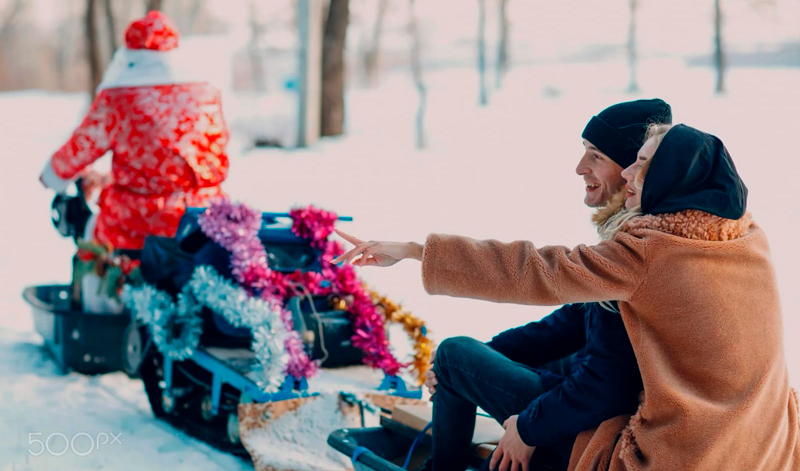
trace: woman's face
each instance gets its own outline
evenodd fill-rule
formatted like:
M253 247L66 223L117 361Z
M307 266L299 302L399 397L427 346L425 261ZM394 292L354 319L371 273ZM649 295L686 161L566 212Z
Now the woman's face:
M654 137L647 140L640 149L636 161L622 172L622 176L626 182L626 193L627 199L625 205L626 209L630 209L641 205L641 190L636 187L636 179L646 162L652 158L658 146L659 141Z

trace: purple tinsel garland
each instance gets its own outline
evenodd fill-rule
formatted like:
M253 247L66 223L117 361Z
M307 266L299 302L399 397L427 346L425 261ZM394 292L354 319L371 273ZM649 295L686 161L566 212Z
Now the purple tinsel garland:
M321 252L320 259L322 266L321 274L310 272L297 272L286 274L272 271L268 266L265 248L258 237L262 215L243 204L223 201L214 202L199 218L200 227L207 236L231 252L232 273L238 283L253 295L260 297L279 309L288 334L284 347L289 357L287 373L299 378L307 378L313 375L319 367L318 363L310 360L304 350L299 334L293 330L291 313L283 308L283 298L290 293L299 293L296 288L302 287L313 295L335 294L352 298L349 308L354 332L352 339L353 345L364 352L364 362L368 365L382 370L389 375L396 375L405 364L400 363L391 352L385 330L383 316L377 309L351 265L338 266L330 264L331 260L344 252L340 243L327 239L334 230L334 224L338 217L335 213L318 209L311 206L290 210L293 221L292 231L297 236L310 241L312 246ZM323 288L321 280L327 280L331 285Z
M266 251L258 236L261 223L261 214L240 203L232 203L222 200L213 203L198 219L202 232L231 253L232 273L237 282L255 296L259 296L273 305L275 309L279 309L287 334L285 342L285 349L289 358L286 373L298 378L309 378L318 372L319 364L309 358L304 349L300 336L293 328L291 313L285 309L279 296L272 290L268 289L274 274L268 266Z

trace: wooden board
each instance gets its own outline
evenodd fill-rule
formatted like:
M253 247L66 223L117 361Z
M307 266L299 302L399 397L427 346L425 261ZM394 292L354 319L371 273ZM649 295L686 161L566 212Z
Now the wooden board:
M432 407L425 405L397 405L392 412L392 419L402 424L417 430L422 430L432 419ZM499 423L491 418L479 415L476 419L476 424L473 436L473 445L486 444L497 444L502 437L505 431ZM428 434L432 434L429 429Z
M365 393L364 396L367 401L376 406L383 409L391 410L402 405L404 406L408 405L413 406L425 406L428 401L423 400L389 395L375 392L373 393Z
M258 362L254 352L250 349L236 348L228 348L213 347L205 349L207 353L237 372L245 376L256 370L260 370L261 366Z

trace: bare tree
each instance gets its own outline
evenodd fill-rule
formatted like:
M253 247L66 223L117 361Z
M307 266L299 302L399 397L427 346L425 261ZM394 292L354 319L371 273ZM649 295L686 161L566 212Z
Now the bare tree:
M187 16L187 22L184 30L181 31L186 34L190 34L194 32L195 26L200 15L203 11L205 7L205 0L193 0L190 6L189 13Z
M74 38L72 30L73 22L67 21L61 21L57 28L56 33L58 38L54 63L57 76L57 85L59 90L63 90L67 89L67 75L68 67L70 63L72 44Z
M295 1L297 28L299 37L298 62L298 80L297 146L302 148L311 145L319 139L321 122L322 75L323 23L325 12L324 0L299 0Z
M500 88L502 84L502 80L508 69L509 65L509 56L508 51L509 37L509 25L507 8L508 0L499 0L499 30L498 51L496 65L496 88Z
M636 12L638 5L638 0L629 0L629 17L628 40L627 49L628 55L629 77L629 83L627 88L627 92L634 93L640 90L639 89L637 78L637 68L638 62L636 36Z
M6 39L11 31L16 21L25 8L23 0L12 0L0 14L0 38Z
M263 59L261 55L260 44L260 40L264 31L264 26L259 20L256 4L255 0L250 0L248 4L249 13L248 18L251 36L248 45L248 52L250 60L251 74L254 87L256 91L263 91L265 88L265 73Z
M117 43L116 30L114 10L113 9L111 0L104 0L104 10L106 19L108 36L111 53L111 56L116 51L117 47Z
M411 65L412 73L419 97L419 102L416 117L416 146L419 150L425 148L427 144L425 133L424 121L426 106L426 87L422 76L421 53L421 42L417 18L415 8L415 0L409 0L409 31L412 40L411 59Z
M4 88L12 85L14 75L14 69L6 62L10 52L7 45L12 42L15 35L15 25L25 7L22 0L12 0L0 13L0 44L4 45L0 49L0 85Z
M724 80L725 66L725 59L723 50L722 31L722 15L721 11L720 0L714 0L714 60L716 71L716 84L715 89L716 93L723 93L725 90Z
M102 63L100 46L97 33L96 8L96 0L86 0L85 25L85 31L87 50L87 54L90 70L90 93L93 99L96 89L100 82L102 77Z
M321 114L321 136L335 136L343 134L344 124L344 95L345 71L344 52L347 28L349 23L349 0L330 0L324 32L322 59L322 91Z
M162 11L163 5L163 0L146 0L146 12L147 12L155 10Z
M479 11L478 22L478 37L477 41L478 57L479 89L479 103L482 107L488 104L488 90L487 90L485 73L486 65L486 43L485 34L486 12L486 0L478 0Z
M379 60L380 45L380 41L382 34L384 21L388 7L388 0L379 0L377 7L378 8L375 22L373 26L371 40L369 45L363 56L363 63L365 82L370 86L374 86L376 82L377 72Z

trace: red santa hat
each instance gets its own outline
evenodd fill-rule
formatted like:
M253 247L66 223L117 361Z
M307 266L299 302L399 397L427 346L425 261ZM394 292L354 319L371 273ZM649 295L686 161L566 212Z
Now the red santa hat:
M144 49L158 51L168 51L178 47L179 35L177 29L173 23L166 15L159 11L150 11L145 17L132 22L128 27L125 34L126 47L131 50L140 49Z
M160 11L150 11L146 16L132 22L125 31L125 45L117 50L98 87L98 91L110 88L149 86L205 81L206 72L198 69L197 58L180 54L178 49L179 33L173 22Z

